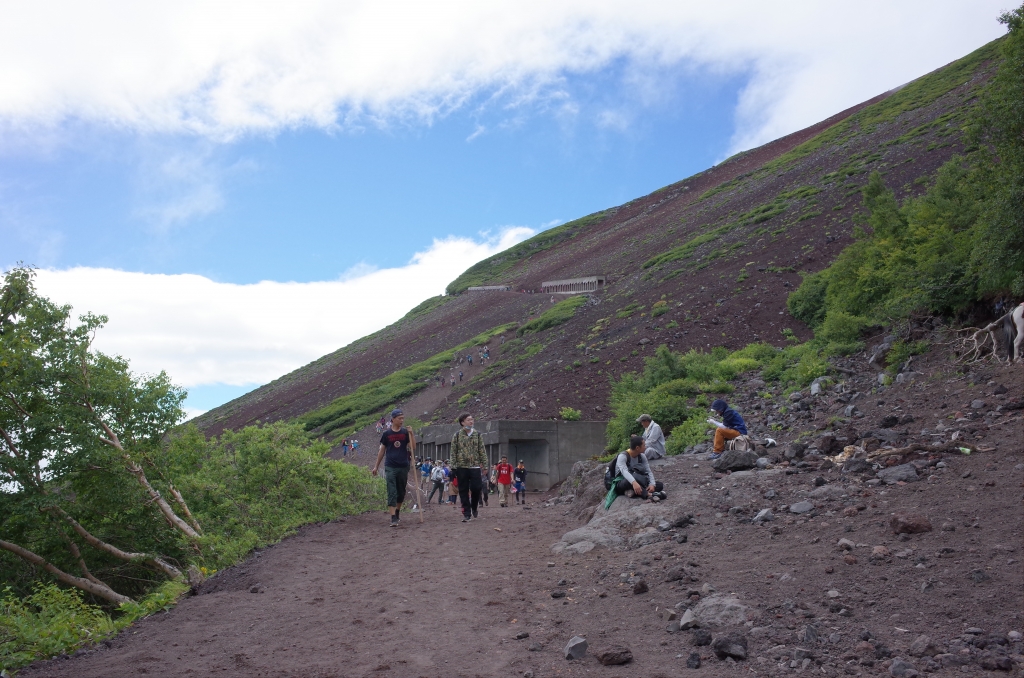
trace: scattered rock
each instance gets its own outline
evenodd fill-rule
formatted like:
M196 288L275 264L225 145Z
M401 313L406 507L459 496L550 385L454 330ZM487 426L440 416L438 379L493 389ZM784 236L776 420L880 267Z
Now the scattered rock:
M665 575L664 582L671 582L678 581L689 578L689 572L682 566L676 566L668 570ZM671 621L670 619L666 619L666 621Z
M947 522L942 524L940 529L943 531L947 531L951 532L956 530L955 524L951 522Z
M885 558L890 556L890 552L888 548L883 545L877 545L872 548L872 556L874 557Z
M755 467L757 463L758 455L752 451L746 450L726 450L721 457L713 462L712 466L715 470L722 471L736 471L747 470Z
M767 522L774 520L774 514L770 509L766 508L761 510L756 514L752 520L753 523L757 524Z
M695 646L707 646L711 644L712 640L712 636L711 632L705 629L696 628L692 635L692 644Z
M533 652L537 652L543 650L543 646L539 643L534 642L536 643L531 643L528 648L529 651Z
M644 579L641 579L635 583L632 590L634 595L646 593L649 591L648 585Z
M848 459L844 461L842 468L843 472L848 473L862 473L869 472L873 470L872 464L864 459Z
M683 614L679 621L679 628L682 630L688 630L699 626L699 623L693 611L688 608Z
M711 648L719 659L725 659L728 657L738 660L745 660L747 657L747 639L743 634L737 633L729 633L715 639L711 644Z
M912 678L918 676L919 674L914 665L900 658L895 658L890 665L889 670L890 676L897 678Z
M913 657L930 656L934 656L940 652L930 637L926 635L919 635L911 644L908 649L908 653Z
M971 402L971 409L982 409L986 406L985 402L979 399L976 399Z
M606 666L627 664L633 660L633 656L630 650L624 646L614 645L596 653L596 657L601 664Z
M993 395L1001 395L1007 393L1008 389L1004 385L1000 384L993 389Z
M792 402L796 402L800 401L803 397L802 392L796 391L790 394L789 399Z
M552 599L558 599L566 597L566 591L562 590L555 590L550 594Z
M900 421L899 417L894 415L887 415L879 423L879 427L887 429L899 425Z
M785 453L786 458L791 459L798 458L802 458L807 448L803 443L793 442L789 444Z
M822 476L817 476L812 480L813 484L817 487L821 487L827 484L827 480Z
M926 517L920 514L904 513L898 513L891 518L890 525L896 534L914 534L932 531L932 526Z
M693 616L701 626L720 627L738 626L746 622L748 613L750 608L743 604L737 597L716 594L704 597L693 609Z
M912 463L908 463L879 470L876 475L887 485L891 485L900 482L910 482L917 481L919 477L916 466Z
M839 452L841 445L832 434L824 434L817 439L816 445L822 455L830 456Z
M806 501L801 501L789 506L789 512L796 514L802 514L807 513L813 510L814 506L812 502Z
M855 542L845 538L841 538L837 543L837 546L844 550L852 550L856 546Z
M691 652L687 659L686 663L686 667L690 669L699 669L701 665L701 657L699 652Z
M811 625L805 625L798 634L797 638L802 643L809 644L813 644L817 643L819 639L819 635L816 628Z
M578 659L584 657L587 651L588 644L585 638L578 636L574 636L569 641L564 650L564 655L567 660Z
M526 631L522 631L518 633L517 633L515 637L518 640L529 638L530 634Z
M985 582L991 578L983 569L976 569L971 571L970 576L971 580L976 584Z

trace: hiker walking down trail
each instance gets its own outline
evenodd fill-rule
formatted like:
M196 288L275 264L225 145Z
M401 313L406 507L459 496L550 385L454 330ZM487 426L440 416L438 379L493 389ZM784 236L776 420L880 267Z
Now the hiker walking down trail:
M383 459L387 491L387 503L392 527L397 527L400 522L400 511L405 497L415 442L412 432L403 427L404 417L402 410L396 409L391 412L391 426L382 433L377 459L370 473L376 477Z
M506 456L502 456L500 462L496 467L496 481L498 486L499 506L504 507L508 506L508 500L509 492L512 480L513 467L509 464Z
M513 471L514 486L516 497L516 504L526 504L526 481L527 471L523 460L519 460L517 467Z
M432 488L426 504L430 504L435 493L437 493L439 498L438 501L439 505L443 504L444 498L444 488L446 476L444 467L440 464L435 464L430 473L430 480L432 483Z
M716 427L714 438L713 452L709 459L714 460L720 457L725 448L725 442L748 433L744 420L738 412L728 407L726 401L717 398L712 404L711 409L722 418L721 422L709 418L707 421Z
M423 459L420 464L420 490L425 492L425 483L429 481L433 468L433 466L430 459Z
M645 454L648 460L655 460L665 457L665 438L661 428L652 418L650 414L642 414L636 421L644 427L644 432L641 434L644 439L646 448Z
M615 477L622 476L615 484L616 493L630 498L637 497L644 499L661 500L666 498L663 482L656 481L645 454L645 443L642 437L634 434L630 439L630 449L617 455L615 466Z
M463 516L462 522L467 522L478 517L478 509L482 484L482 468L486 466L487 460L481 434L473 428L474 418L468 413L461 413L457 419L461 427L452 437L450 450L451 456L451 463L457 478Z
M482 484L481 491L481 503L485 506L489 506L489 495L491 491L489 479L489 473L488 468L485 466L481 468L481 480Z

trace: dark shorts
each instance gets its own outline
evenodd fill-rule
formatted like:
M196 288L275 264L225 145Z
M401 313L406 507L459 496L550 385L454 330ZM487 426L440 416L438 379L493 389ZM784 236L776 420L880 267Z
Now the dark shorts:
M406 493L409 471L409 467L391 467L385 466L385 475L387 490L387 506L396 506L404 501Z

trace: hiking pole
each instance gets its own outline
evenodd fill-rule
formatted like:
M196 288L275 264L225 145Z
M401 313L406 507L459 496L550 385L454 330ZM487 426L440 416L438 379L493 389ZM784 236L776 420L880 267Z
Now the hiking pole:
M420 486L421 475L419 466L415 464L416 474L416 482L414 483L416 495L419 505L419 511L420 523L424 522L425 505L422 499L422 493Z

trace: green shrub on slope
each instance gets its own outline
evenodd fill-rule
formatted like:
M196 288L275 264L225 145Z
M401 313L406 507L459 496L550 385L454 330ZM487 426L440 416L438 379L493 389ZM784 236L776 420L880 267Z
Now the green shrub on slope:
M574 316L577 309L586 304L587 298L583 295L570 297L554 305L539 316L521 325L517 332L519 336L536 333L567 322Z
M440 371L448 367L454 355L491 341L494 337L514 329L517 324L511 323L489 330L453 348L397 371L387 376L362 385L351 393L338 398L326 406L307 414L299 419L309 431L315 430L322 434L344 428L354 431L368 425L381 416L387 408L404 401L419 391L427 387L431 379Z

